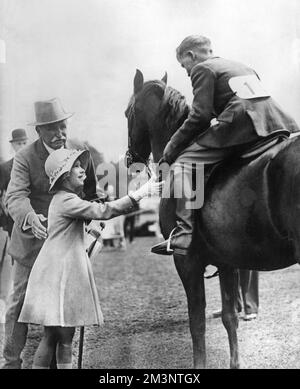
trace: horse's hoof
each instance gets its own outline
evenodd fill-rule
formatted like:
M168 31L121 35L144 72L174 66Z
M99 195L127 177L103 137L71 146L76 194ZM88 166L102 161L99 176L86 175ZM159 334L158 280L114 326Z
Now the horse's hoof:
M247 368L244 366L246 366L242 359L240 357L239 360L234 362L231 362L230 365L230 369L243 369Z
M250 314L246 314L243 316L243 320L245 321L249 321L253 320L257 318L257 314L256 313L252 313Z
M231 363L230 365L230 369L241 369L241 365L240 362L234 362L236 363Z
M206 365L204 364L200 364L198 365L194 365L194 367L193 368L198 370L202 370L206 369Z
M221 318L222 314L222 310L218 310L220 311L216 311L212 313L212 314L207 317L209 318Z

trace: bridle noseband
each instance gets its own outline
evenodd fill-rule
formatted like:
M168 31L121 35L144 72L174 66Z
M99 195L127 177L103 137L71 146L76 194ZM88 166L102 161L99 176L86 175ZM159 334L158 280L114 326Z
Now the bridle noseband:
M146 167L147 174L150 179L153 173L149 165L149 159L146 159L142 157L137 153L131 150L129 145L127 152L126 150L125 159L127 168L128 168L135 162L139 162L143 163Z

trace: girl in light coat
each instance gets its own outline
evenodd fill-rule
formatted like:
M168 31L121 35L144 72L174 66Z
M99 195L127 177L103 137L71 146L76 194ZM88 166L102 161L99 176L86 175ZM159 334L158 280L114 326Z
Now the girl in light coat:
M120 199L102 204L83 200L80 196L86 176L85 170L89 156L87 150L83 151L60 149L51 153L45 163L45 169L50 181L50 190L55 192L49 208L48 223L48 236L35 262L29 278L24 304L19 317L19 322L33 323L43 325L45 330L44 335L34 356L33 368L48 369L55 351L56 353L57 367L63 369L72 367L72 342L76 326L99 325L103 324L103 319L90 261L86 252L85 237L85 222L94 219L108 219L137 209L137 201L150 194L158 194L161 189L161 184L152 179L135 192Z

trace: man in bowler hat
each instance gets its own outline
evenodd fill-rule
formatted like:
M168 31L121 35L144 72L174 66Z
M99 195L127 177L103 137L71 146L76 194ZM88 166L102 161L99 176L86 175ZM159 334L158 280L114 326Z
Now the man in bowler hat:
M10 180L11 172L13 164L13 157L7 161L0 164L0 191L1 197L3 197L7 189ZM26 146L28 142L28 138L25 130L21 128L18 128L13 130L11 135L12 137L10 141L9 141L15 154L20 150L25 146ZM2 208L2 212L0 218L0 225L5 230L11 235L13 222L9 215L7 215L5 209Z
M14 221L9 252L15 262L13 281L13 291L8 304L5 327L5 340L3 354L5 361L3 368L8 369L19 369L22 365L21 353L26 342L28 328L26 324L17 322L23 304L28 280L31 269L47 235L47 221L49 205L53 195L48 192L49 186L49 181L44 169L45 161L50 153L62 147L73 148L67 138L68 120L73 114L65 112L59 99L55 98L47 101L40 101L35 103L35 109L36 121L30 125L34 125L39 137L37 140L19 152L14 159L10 182L7 189L6 202L8 210ZM91 158L86 172L87 178L84 185L83 198L90 200L96 198L96 181L94 168Z

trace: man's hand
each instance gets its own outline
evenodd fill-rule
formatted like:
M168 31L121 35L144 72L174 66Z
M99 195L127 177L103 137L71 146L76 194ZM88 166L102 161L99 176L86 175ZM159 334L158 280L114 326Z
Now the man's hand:
M41 240L47 238L47 230L41 223L47 220L47 219L44 215L40 214L36 214L35 212L31 212L28 216L27 223L31 226L31 230L33 234L36 238Z
M165 163L166 164L171 165L172 163L172 162L165 154L158 162L159 167L160 165Z

